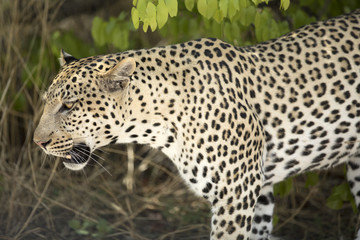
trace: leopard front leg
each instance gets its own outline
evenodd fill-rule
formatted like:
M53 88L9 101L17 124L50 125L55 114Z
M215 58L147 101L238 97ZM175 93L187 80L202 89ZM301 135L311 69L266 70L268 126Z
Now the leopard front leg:
M253 220L256 202L262 183L262 179L252 174L248 174L244 179L243 183L236 185L233 184L222 188L218 196L220 199L216 198L212 205L212 226L211 239L243 239L241 240L250 239L252 222Z
M232 200L228 201L220 201L213 205L212 208L213 215L212 218L212 227L211 238L212 240L225 239L233 239L240 240L250 239L251 229L251 224L254 213L254 206L250 204L249 200L246 196L242 199L238 199L237 201Z
M255 208L263 183L263 174L262 170L264 153L264 138L262 132L257 127L257 131L253 132L251 143L246 147L240 146L240 156L243 158L239 158L234 162L235 156L230 156L229 161L220 168L220 173L217 184L215 188L214 198L212 200L212 226L211 239L225 239L230 240L234 239L239 240L251 239L252 222L254 218Z
M270 235L272 230L272 218L274 207L273 185L267 185L263 186L255 208L255 213L253 221L251 240L266 240L270 239Z

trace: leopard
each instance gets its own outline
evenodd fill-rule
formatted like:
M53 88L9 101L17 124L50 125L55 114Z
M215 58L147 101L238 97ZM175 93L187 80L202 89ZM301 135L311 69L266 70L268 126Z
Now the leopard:
M360 28L360 9L350 13L310 24L272 40L249 46L239 47L215 38L203 38L177 44L89 57L78 59L62 50L60 60L61 69L43 95L44 107L42 115L35 130L33 140L47 154L60 157L66 169L80 171L91 161L94 150L109 144L146 144L163 152L175 165L179 174L195 194L206 199L211 206L211 239L267 239L271 237L274 202L273 185L289 177L309 171L330 168L345 162L347 169L347 179L359 210L360 208ZM360 239L359 231L355 237Z

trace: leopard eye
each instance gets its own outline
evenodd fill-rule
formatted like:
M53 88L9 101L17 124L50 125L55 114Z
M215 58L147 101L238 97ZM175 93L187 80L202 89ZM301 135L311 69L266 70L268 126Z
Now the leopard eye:
M76 102L76 101L74 102L64 102L60 108L59 111L59 113L64 113L70 111L75 106Z
M65 102L64 104L63 102L64 107L68 109L69 110L74 106L75 102Z

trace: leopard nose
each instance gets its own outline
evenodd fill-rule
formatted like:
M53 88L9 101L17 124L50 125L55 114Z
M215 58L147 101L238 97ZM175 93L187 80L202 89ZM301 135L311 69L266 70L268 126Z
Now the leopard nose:
M38 141L34 140L36 144L40 146L41 148L46 149L46 146L51 143L51 139L47 141Z

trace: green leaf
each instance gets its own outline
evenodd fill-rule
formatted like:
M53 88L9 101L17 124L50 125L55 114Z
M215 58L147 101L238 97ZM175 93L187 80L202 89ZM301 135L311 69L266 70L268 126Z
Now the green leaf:
M75 230L79 230L81 228L81 224L79 220L73 219L69 221L68 224L71 228Z
M239 0L229 0L233 2L233 6L237 12L240 8L239 1Z
M342 200L337 197L339 196L331 196L327 199L326 203L327 207L328 207L332 209L338 210L341 209L342 205L343 205L343 201Z
M53 35L51 40L52 44L52 50L56 56L59 56L60 50L62 48L74 55L79 57L86 56L93 54L91 47L82 40L81 40L75 36L72 32L62 32L56 31Z
M257 41L261 42L262 40L263 42L262 35L262 27L263 29L262 20L262 16L261 12L257 11L255 15L254 26L255 24L255 33Z
M336 209L340 209L342 206L344 202L349 202L353 205L352 206L355 204L353 195L352 194L349 186L346 182L334 187L330 196L327 200L326 204L329 208Z
M229 40L231 42L233 42L233 38L231 28L231 24L229 22L225 22L224 28L224 32L225 38Z
M232 34L234 38L234 39L239 38L240 34L240 30L238 22L234 22L231 24L231 28Z
M136 9L138 10L138 15L141 20L142 20L143 22L146 17L147 1L145 0L138 0L137 7Z
M135 29L138 29L139 27L139 11L135 8L133 7L131 11L131 15L133 26L134 24Z
M123 44L123 40L121 34L122 36L122 32L120 28L115 28L112 32L112 41L111 41L112 43L115 47L120 49Z
M221 12L223 15L223 17L226 17L228 13L228 7L229 3L227 2L230 0L220 0L219 4L219 8Z
M81 235L89 235L89 231L85 229L80 229L75 232Z
M185 6L188 11L192 11L192 10L194 6L195 0L185 0Z
M148 2L147 9L146 7L146 11L148 18L149 24L151 28L152 31L155 31L157 27L156 14L156 9L155 5L151 2Z
M255 31L256 39L260 42L270 39L271 35L272 21L271 15L269 11L270 10L265 9L260 12L261 11L257 11L255 15L255 19L254 23L255 27Z
M279 220L279 219L278 215L274 214L273 215L273 227L274 227L278 224Z
M250 4L248 1L249 0L240 0L239 3L240 10L241 9L247 8Z
M144 19L143 27L143 31L146 32L147 32L148 26L149 28L149 23L148 19Z
M315 186L319 181L319 177L318 173L312 172L310 172L306 174L307 178L306 177L305 187Z
M82 225L82 229L86 229L93 226L94 224L95 223L88 220L85 220Z
M92 24L92 31L91 29L92 36L94 40L97 45L102 46L106 43L106 35L105 31L106 27L106 23L99 17L95 17Z
M206 17L207 11L207 0L198 0L197 5L198 10L201 15L205 17Z
M263 11L262 16L261 15L262 20L261 20L264 25L262 27L261 31L261 35L262 41L265 41L270 39L272 28L272 20L270 15L268 11Z
M290 4L290 0L281 0L280 7L280 9L287 10Z
M290 31L289 26L287 21L283 21L277 24L279 24L279 34L280 36L285 34L289 32Z
M216 11L213 17L217 23L221 23L224 17L221 11L220 10L216 10Z
M311 17L306 14L303 10L299 9L293 14L292 13L293 18L292 16L294 28L299 28L303 26L312 22L316 21L315 17Z
M207 9L206 16L208 19L212 18L218 9L218 0L207 0L208 4Z
M239 19L242 25L246 27L247 27L254 22L255 16L257 12L255 7L253 6L249 6L248 8L240 9L240 14L239 12L240 17Z
M293 182L292 178L289 178L285 180L274 185L274 195L280 195L278 196L283 197L289 194L292 188Z
M127 16L127 12L121 12L117 18L115 18L119 21L125 21Z
M217 21L212 21L211 32L212 30L211 35L211 36L217 38L221 38L222 34L222 24L220 23L215 22Z
M177 0L165 0L165 3L167 7L169 14L171 17L175 17L177 15L178 9L178 4Z
M160 29L164 26L168 19L168 11L167 7L164 2L164 0L159 0L158 4L156 8L157 12L157 20L158 28Z
M237 0L229 0L228 3L228 16L230 20L232 20L234 16L235 16L239 9L239 1Z
M112 43L117 49L122 50L120 51L127 50L129 47L129 32L126 28L124 29L120 27L113 29L112 38Z
M116 27L117 23L117 20L115 18L111 17L109 21L109 22L106 23L105 31L107 39L108 41L108 37L111 35L112 35L113 32Z
M111 232L112 228L111 227L107 221L103 219L100 219L100 220L96 226L97 229L99 234L102 235L104 235L110 232Z
M122 34L122 41L123 45L120 47L118 48L121 50L125 50L129 49L129 31L127 29L123 29Z

